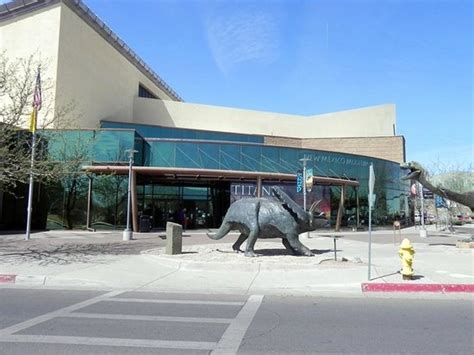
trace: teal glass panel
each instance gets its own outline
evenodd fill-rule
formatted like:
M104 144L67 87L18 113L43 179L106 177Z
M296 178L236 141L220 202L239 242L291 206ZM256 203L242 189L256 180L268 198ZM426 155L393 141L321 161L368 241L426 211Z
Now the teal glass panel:
M208 169L221 169L219 159L220 155L219 148L219 144L205 143L201 143L197 145L198 152L201 164L203 168Z
M134 149L135 143L135 131L107 130L97 130L93 149L94 155L94 160L101 162L128 162L128 154L125 150Z
M149 138L159 138L182 139L206 140L240 142L259 143L264 143L264 137L257 135L248 135L235 133L219 132L178 128L163 127L157 126L109 121L101 121L101 128L116 128L135 129L142 137Z
M280 163L282 167L286 173L296 173L297 170L301 169L300 156L298 150L294 149L281 149L280 154Z
M265 147L261 153L261 165L262 171L271 172L280 172L285 169L280 163L280 152L281 148L269 147Z
M240 145L232 144L220 144L220 163L221 169L230 170L241 170L241 165L240 158L241 160L240 151ZM242 170L247 170L246 168Z
M194 143L180 143L176 145L176 166L186 168L203 168L202 163L200 160L200 156L198 152L198 146Z
M241 150L241 170L254 171L261 171L261 147L258 146L242 145Z
M48 131L43 134L42 138L45 142L47 147L50 159L54 161L89 161L93 159L93 149L92 149L94 142L94 131L86 130L63 130L61 131Z
M176 153L176 143L172 142L149 142L150 150L150 166L163 167L175 167L176 165L175 161Z
M98 229L115 229L120 228L126 224L126 209L128 185L128 177L119 175L97 175L93 180L93 192L92 227Z

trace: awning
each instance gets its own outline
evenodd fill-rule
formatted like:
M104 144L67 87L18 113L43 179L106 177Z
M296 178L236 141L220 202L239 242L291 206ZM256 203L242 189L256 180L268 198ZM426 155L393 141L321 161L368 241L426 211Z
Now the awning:
M270 181L291 182L296 180L296 174L265 172L244 171L234 170L204 169L182 168L150 167L133 166L132 169L135 173L142 175L151 175L164 178L179 179L230 180L249 180L253 181L260 177L264 181ZM85 166L83 170L97 174L113 174L124 175L128 174L129 167L124 165L120 166L116 165L94 165L90 166ZM359 182L356 180L319 176L313 176L313 180L314 184L323 185L336 185L359 186Z

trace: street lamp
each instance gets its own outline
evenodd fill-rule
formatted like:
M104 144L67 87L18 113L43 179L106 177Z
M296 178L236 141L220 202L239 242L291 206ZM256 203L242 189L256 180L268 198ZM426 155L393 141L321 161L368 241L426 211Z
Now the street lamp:
M123 240L126 241L133 239L133 231L131 228L130 222L131 210L131 190L132 172L132 168L134 160L134 154L138 152L137 150L132 149L128 149L124 152L128 154L129 162L129 168L128 187L127 210L127 223L126 228L123 232Z

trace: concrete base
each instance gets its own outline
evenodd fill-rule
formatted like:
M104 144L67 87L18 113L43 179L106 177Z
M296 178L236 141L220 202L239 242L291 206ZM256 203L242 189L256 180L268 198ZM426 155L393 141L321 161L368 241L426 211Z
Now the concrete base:
M133 239L133 231L131 230L127 230L127 229L123 231L123 241L128 241Z

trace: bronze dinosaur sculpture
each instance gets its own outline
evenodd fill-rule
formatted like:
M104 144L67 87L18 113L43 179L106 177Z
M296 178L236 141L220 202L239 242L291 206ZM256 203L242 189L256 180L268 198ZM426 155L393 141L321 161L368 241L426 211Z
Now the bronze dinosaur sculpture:
M452 201L459 203L468 207L474 212L474 191L469 191L464 193L453 191L444 187L439 185L435 185L428 180L428 176L426 172L423 167L419 163L412 161L413 162L401 163L401 168L409 169L410 173L402 179L406 180L411 179L417 180L426 188L433 192L435 194Z

